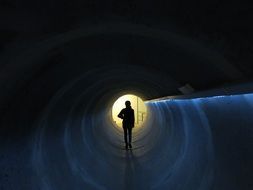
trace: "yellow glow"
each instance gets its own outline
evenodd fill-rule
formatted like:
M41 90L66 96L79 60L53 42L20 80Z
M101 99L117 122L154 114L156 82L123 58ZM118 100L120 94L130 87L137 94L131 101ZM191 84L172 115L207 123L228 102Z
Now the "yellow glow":
M142 126L146 119L147 114L147 110L146 106L141 98L137 96L131 94L127 94L127 95L122 96L115 101L112 108L112 117L113 121L117 126L122 127L122 119L121 119L117 117L120 112L124 107L125 109L125 101L129 100L131 102L131 106L134 110L135 116L135 128L138 128Z

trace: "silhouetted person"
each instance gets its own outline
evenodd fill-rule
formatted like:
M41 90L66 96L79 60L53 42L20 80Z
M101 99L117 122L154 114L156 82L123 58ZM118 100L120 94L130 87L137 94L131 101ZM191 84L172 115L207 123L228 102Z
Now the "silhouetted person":
M131 148L132 148L131 142L132 138L132 129L134 126L135 120L134 115L134 111L131 107L131 102L129 101L127 101L125 102L126 108L122 109L118 115L119 118L123 119L122 125L123 123L124 136L125 144L126 149Z

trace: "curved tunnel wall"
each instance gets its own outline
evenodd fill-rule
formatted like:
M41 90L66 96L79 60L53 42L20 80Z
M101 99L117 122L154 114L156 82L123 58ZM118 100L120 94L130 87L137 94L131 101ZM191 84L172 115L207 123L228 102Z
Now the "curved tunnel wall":
M6 66L4 72L8 71L6 75L2 75L1 88L3 92L0 99L2 107L1 112L1 184L4 189L18 188L23 189L160 189L194 189L225 189L251 189L252 148L252 94L244 95L197 99L151 102L146 102L150 113L146 126L140 131L134 133L133 149L130 153L123 150L123 140L121 131L112 126L110 119L110 110L115 99L126 93L133 93L145 99L160 97L171 90L179 86L177 82L153 66L121 64L101 65L97 64L87 67L79 63L72 66L62 60L53 59L53 63L45 64L47 57L42 58L41 54L50 56L59 51L53 48L50 40L41 44L41 48L29 51L14 58L11 67ZM18 64L19 60L23 60L23 65ZM62 41L59 36L57 40Z
M59 91L41 113L28 135L18 140L14 139L15 135L9 135L1 146L4 154L2 158L2 169L8 174L9 184L4 181L4 187L10 187L14 184L18 184L21 189L127 189L206 189L250 189L251 185L252 151L252 115L253 95L251 94L179 100L166 100L146 103L150 112L150 116L145 127L134 135L133 145L134 149L130 152L124 151L122 133L112 125L109 114L113 101L117 97L117 93L107 91L103 81L88 87L82 84L86 77L82 78L70 83ZM25 127L23 120L19 119L19 126Z
M250 146L252 142L252 129L248 128L252 125L252 94L240 95L187 100L170 100L158 102L147 103L152 115L141 133L134 134L134 150L127 152L124 149L122 134L112 124L107 114L107 109L102 110L98 113L87 114L89 107L78 99L72 102L69 110L65 109L64 114L60 114L64 119L59 119L58 110L63 110L61 106L65 105L58 99L56 104L46 110L39 124L40 128L36 132L32 158L32 164L36 172L37 185L43 189L66 189L70 188L79 189L83 188L90 189L168 189L220 189L222 184L225 188L238 189L236 188L250 189L250 172L247 168L241 167L242 162L248 163L247 167L251 167L252 153ZM246 125L248 132L244 133ZM237 181L231 181L234 177Z

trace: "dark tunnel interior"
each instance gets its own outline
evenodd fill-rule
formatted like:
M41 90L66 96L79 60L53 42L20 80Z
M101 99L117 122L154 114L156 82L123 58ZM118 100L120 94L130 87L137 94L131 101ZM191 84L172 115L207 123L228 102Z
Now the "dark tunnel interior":
M252 190L253 164L253 121L252 48L249 24L251 10L249 5L229 3L229 6L221 1L207 1L197 4L186 1L157 3L130 1L99 3L95 1L35 1L26 0L21 3L5 0L0 3L0 30L0 149L0 189L43 190L84 190L154 189L159 190ZM122 130L114 125L111 118L112 106L116 99L125 94L133 94L142 98L148 110L148 117L141 129L133 129L133 149L125 150Z

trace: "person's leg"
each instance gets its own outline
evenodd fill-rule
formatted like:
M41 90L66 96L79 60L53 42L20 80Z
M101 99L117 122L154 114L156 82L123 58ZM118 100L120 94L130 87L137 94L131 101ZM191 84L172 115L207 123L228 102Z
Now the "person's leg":
M132 148L131 142L132 140L132 128L128 128L128 132L129 142L128 140L129 144L129 147Z
M126 149L128 145L127 138L127 128L125 127L123 128L124 132L124 140L126 145Z

